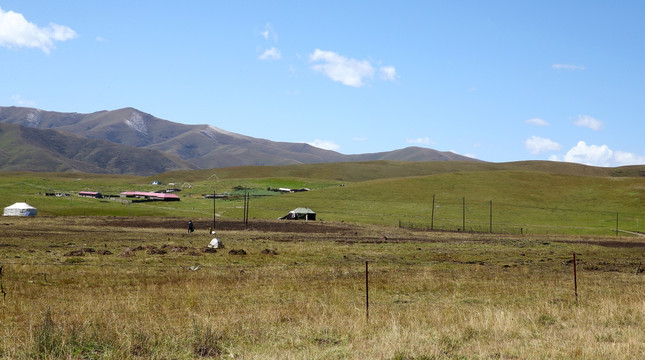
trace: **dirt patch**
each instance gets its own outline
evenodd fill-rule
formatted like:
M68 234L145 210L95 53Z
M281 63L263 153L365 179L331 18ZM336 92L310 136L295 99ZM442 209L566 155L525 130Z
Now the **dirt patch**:
M92 248L83 248L83 249L71 251L63 255L64 256L83 256L87 253L95 253L96 251Z
M217 220L216 225L216 231L245 230L267 232L304 233L342 233L350 231L353 227L349 225L344 226L336 224L331 224L323 222L303 221L286 221L252 220L247 227L242 221L222 220ZM159 228L171 230L184 229L187 231L188 224L188 220L183 219L165 218L152 218L146 217L142 218L122 217L93 218L92 225L96 227L123 227L146 228ZM205 231L212 227L212 221L202 220L193 220L194 226L196 232Z
M593 241L591 240L555 240L554 242L564 243L571 244L581 244L601 246L605 247L614 248L645 248L645 242L633 241L604 240Z

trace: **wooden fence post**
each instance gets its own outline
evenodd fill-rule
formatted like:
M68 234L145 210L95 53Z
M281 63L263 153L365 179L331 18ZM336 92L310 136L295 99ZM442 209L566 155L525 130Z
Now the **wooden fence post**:
M574 289L576 304L578 304L578 294L577 279L576 260L576 255L574 251L573 254L573 263L574 281Z
M366 299L366 319L369 323L369 278L368 261L366 261L365 264L365 279Z

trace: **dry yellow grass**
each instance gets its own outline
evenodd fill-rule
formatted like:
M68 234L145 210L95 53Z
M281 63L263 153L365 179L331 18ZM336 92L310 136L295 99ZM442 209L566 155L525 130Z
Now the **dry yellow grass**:
M218 235L228 247L214 254L201 252L211 237L202 231L185 235L181 219L137 219L135 223L119 218L45 218L1 220L0 261L3 288L6 293L0 314L0 357L10 359L182 359L205 358L272 359L631 359L645 355L645 292L642 288L643 274L637 271L644 255L643 241L631 238L501 236L409 231L400 229L317 223L302 225L302 232L271 231L272 223L249 230L221 230ZM579 302L574 301L571 253L578 253ZM370 260L370 315L367 321L365 306L365 261ZM64 256L84 248L96 250L80 256ZM228 255L230 249L244 249L248 255ZM118 255L140 246L129 258ZM277 255L261 254L264 249L276 250ZM100 255L98 250L109 250L113 255ZM155 253L152 248L166 250L166 254Z

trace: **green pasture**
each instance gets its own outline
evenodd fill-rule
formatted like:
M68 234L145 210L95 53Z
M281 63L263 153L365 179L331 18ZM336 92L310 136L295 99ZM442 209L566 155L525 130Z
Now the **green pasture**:
M441 163L368 162L364 163L330 164L275 167L249 167L173 172L151 177L58 173L0 173L0 196L4 207L22 200L38 208L40 215L67 216L167 216L212 219L214 206L218 218L243 220L245 191L250 194L249 219L274 219L297 207L308 207L317 212L317 220L397 226L426 229L473 232L557 234L562 233L608 235L615 233L617 221L621 236L633 232L644 232L645 177L610 177L592 169L580 172L587 175L572 175L562 169L541 171L517 169L517 163L505 170L500 167L487 169L481 165L474 171L460 171ZM182 201L133 203L110 200L78 198L78 191L95 191L114 195L126 190L153 191L169 187L177 188ZM267 188L308 188L312 191L284 194L266 190ZM202 195L214 193L230 195L228 199L204 199ZM44 192L69 192L71 197L45 197ZM152 185L152 180L161 180L165 185Z

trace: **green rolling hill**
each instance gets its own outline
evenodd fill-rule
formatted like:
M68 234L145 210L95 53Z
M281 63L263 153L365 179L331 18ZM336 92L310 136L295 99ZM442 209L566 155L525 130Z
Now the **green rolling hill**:
M568 233L606 235L615 234L617 216L620 230L645 233L645 165L616 168L598 168L572 164L547 162L485 163L459 162L405 162L379 161L370 162L260 167L244 167L170 172L148 177L134 176L115 177L104 175L85 174L4 172L0 178L0 196L6 206L18 201L25 201L39 208L39 215L165 216L211 220L213 201L204 199L201 195L214 192L229 194L229 199L217 200L217 214L220 219L241 220L243 215L242 191L234 190L247 188L253 196L249 214L252 219L275 219L296 207L311 207L322 221L338 221L412 227L422 229L485 232L492 230L497 233L551 234ZM163 190L169 183L180 190L181 202L128 204L114 201L78 198L58 198L42 196L47 191L77 192L83 190L100 191L105 194L116 194L125 190ZM279 187L312 189L305 192L282 194L265 190ZM151 185L152 180L161 180L165 185Z

